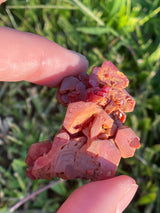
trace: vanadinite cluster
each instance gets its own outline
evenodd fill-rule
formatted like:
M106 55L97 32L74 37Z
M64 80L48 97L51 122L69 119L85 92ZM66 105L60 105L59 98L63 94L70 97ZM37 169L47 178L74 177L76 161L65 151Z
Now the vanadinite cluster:
M86 73L82 73L75 77L72 76L64 78L60 85L57 95L57 98L61 104L68 107L61 130L58 132L53 141L47 141L35 143L30 148L26 160L29 167L26 173L31 179L50 179L54 177L59 177L65 179L84 178L82 179L101 180L109 178L114 176L121 158L133 157L136 149L140 147L140 141L138 137L130 127L122 125L125 121L126 117L125 113L133 111L135 104L135 100L128 93L125 89L128 85L129 81L126 76L115 67L110 61L105 61L101 67L94 67L89 77Z

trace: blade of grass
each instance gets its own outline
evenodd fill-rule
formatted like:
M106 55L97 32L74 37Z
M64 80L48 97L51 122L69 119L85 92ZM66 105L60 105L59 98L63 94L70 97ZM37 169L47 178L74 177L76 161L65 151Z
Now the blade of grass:
M0 12L0 26L8 26L10 24L10 20L8 20L8 16L4 15L3 16Z
M7 135L7 139L19 145L22 145L23 144L22 141L19 140L9 135Z
M62 28L66 35L66 36L71 43L72 44L75 46L79 46L78 45L76 45L81 43L79 38L80 38L79 34L76 32L73 26L67 19L62 16L60 17L59 18L58 23L61 28Z
M114 18L114 14L115 15L118 13L120 13L122 7L125 6L126 0L120 0L122 1L117 0L113 2L113 4L112 8L109 9L111 9L109 13L109 17L110 17Z
M12 24L15 29L17 29L17 25L15 20L9 8L6 8L6 11Z
M3 85L2 83L2 86L0 88L0 101L3 96L3 94L5 94L8 84L6 81Z
M96 27L80 27L76 28L77 31L93 35L101 35L105 34L110 33L116 37L117 37L127 46L129 46L127 39L125 38L112 28L109 26L105 27L98 27L100 28Z
M55 5L9 5L7 6L6 7L6 8L11 9L55 9L70 10L76 10L79 8L71 6Z
M14 174L18 182L20 187L22 190L23 192L25 190L26 186L24 182L23 181L22 177L16 172L15 174Z
M108 33L110 33L117 37L119 37L119 35L113 28L106 26L108 27L98 27L100 28L96 27L81 27L75 28L78 30L76 31L82 32L93 35L100 35Z
M144 18L139 21L138 25L141 26L143 25L152 18L157 15L160 11L160 7L159 7L153 11L148 15L144 17Z
M79 8L84 14L89 16L97 22L100 26L104 26L104 22L98 17L92 12L94 11L92 11L86 6L78 0L72 0Z
M160 60L160 43L157 48L147 59L149 62L149 63L153 63L159 60Z
M16 17L17 16L18 19L23 20L23 26L24 26L29 30L27 31L34 32L35 32L35 30L29 22L25 19L24 20L24 16L23 18L22 16L18 11L14 10L13 13Z
M129 17L131 12L131 0L127 0L127 4L126 13L127 17Z

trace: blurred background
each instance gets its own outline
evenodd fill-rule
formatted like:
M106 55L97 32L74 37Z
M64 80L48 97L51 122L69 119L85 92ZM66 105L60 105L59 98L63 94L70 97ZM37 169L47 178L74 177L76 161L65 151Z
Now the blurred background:
M87 57L89 61L89 73L93 66L100 66L104 60L110 60L118 67L120 71L124 72L130 80L130 84L128 88L129 93L136 99L136 106L134 112L128 114L126 124L132 128L141 139L141 148L138 150L133 158L122 160L117 171L117 175L124 174L128 175L135 179L139 187L135 197L124 213L156 213L160 212L160 101L160 0L65 0L15 0L13 1L9 0L0 6L0 26L10 27L18 30L30 32L44 36L66 48L79 52ZM54 137L55 133L60 129L65 114L64 109L56 100L56 89L39 86L26 82L13 83L1 82L0 85L0 212L8 212L8 209L22 199L42 187L47 185L50 181L40 180L32 181L25 176L26 167L25 160L29 148L32 143ZM73 190L87 182L82 180L70 180L51 187L33 198L20 207L16 212L56 212L59 207L65 200Z

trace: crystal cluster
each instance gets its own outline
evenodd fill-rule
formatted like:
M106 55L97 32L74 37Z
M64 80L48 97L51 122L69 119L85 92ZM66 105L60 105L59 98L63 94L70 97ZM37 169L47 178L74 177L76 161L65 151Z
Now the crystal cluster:
M126 119L126 115L125 113L133 111L135 105L135 101L133 97L129 95L125 88L128 86L129 82L128 78L113 65L110 61L105 61L101 67L94 67L89 77L86 73L81 73L76 77L72 76L64 78L60 85L59 89L57 93L57 98L61 104L68 107L61 130L58 132L53 141L46 141L33 144L30 148L26 160L29 167L26 172L27 176L33 179L50 179L54 177L60 177L64 179L70 179L79 178L95 180L101 180L113 177L115 174L120 161L121 157L125 158L132 157L134 154L136 149L140 147L140 140L133 130L127 126L123 125Z

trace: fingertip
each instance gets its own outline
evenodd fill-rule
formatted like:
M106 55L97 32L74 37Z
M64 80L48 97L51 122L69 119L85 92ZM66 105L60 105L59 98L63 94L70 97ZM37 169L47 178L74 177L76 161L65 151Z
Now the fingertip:
M63 79L64 78L68 76L76 76L80 73L82 72L86 72L88 68L88 61L85 56L81 55L81 54L74 51L68 50L62 47L58 46L59 50L59 54L57 53L59 55L52 54L54 55L50 58L52 62L48 62L48 60L50 57L48 54L47 57L47 58L44 63L43 67L41 67L42 72L46 73L45 74L42 78L43 79L37 80L37 79L32 81L32 83L35 83L40 85L44 85L50 87L58 87L58 86Z
M1 34L0 45L0 81L19 81L23 80L38 84L52 87L56 87L61 81L64 77L72 75L74 76L81 72L86 72L88 68L88 62L86 58L80 54L74 52L66 49L55 43L41 36L30 33L23 32L4 27L0 27Z
M0 5L5 2L8 0L0 0Z
M126 190L120 200L118 201L116 209L116 213L122 213L126 208L129 204L133 198L138 188L138 185L137 184L133 184L127 189L129 190Z
M88 213L92 212L92 213L96 212L107 213L105 212L114 213L119 213L123 211L127 206L132 199L138 187L134 180L131 178L127 176L121 176L110 179L101 181L93 182L92 182L81 187L73 192L69 198L65 202L59 210L58 213L71 212L69 213L75 212L79 213L80 212Z
M75 51L71 50L70 49L71 52L79 57L80 63L82 66L82 71L85 72L87 71L88 67L88 62L87 58L83 55Z

